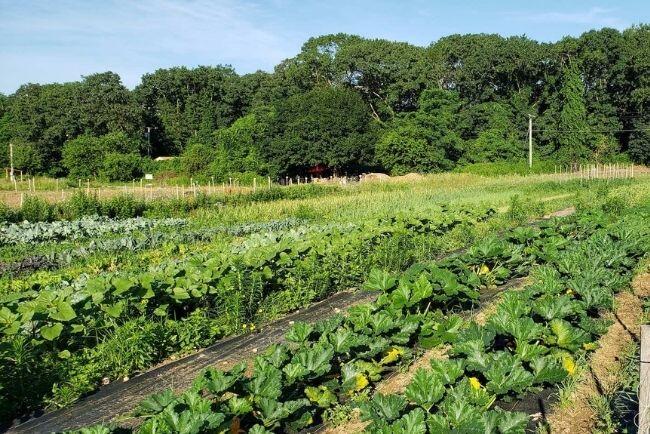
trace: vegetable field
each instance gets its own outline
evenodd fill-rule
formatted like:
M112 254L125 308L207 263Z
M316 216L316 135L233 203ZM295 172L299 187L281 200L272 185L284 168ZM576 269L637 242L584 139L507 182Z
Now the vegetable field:
M0 358L0 417L6 428L18 432L52 431L169 433L234 432L459 432L512 433L548 428L543 417L518 410L517 404L542 395L551 407L564 386L575 381L612 322L611 313L650 250L650 187L647 180L555 184L533 178L506 177L485 186L459 178L441 190L441 178L431 177L411 183L379 185L319 197L199 209L181 218L170 215L129 219L93 217L70 221L4 223L0 230ZM165 380L170 365L188 367L177 383ZM98 411L75 411L76 401L85 396L86 403L102 403ZM562 217L541 217L571 207ZM151 394L133 399L138 387ZM398 377L405 380L397 387L386 387ZM98 388L103 399L92 401Z

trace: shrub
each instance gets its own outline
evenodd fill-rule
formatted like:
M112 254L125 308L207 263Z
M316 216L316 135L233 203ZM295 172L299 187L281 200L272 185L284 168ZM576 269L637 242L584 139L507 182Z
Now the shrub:
M188 145L181 155L181 165L184 172L189 176L194 176L199 174L206 169L215 158L215 150L213 147L199 143L193 143Z
M87 179L95 176L99 171L101 159L101 146L97 138L86 135L84 135L68 141L64 144L62 154L62 161L64 166L68 171L69 177L73 179Z
M101 203L101 214L113 218L129 218L142 216L146 208L145 202L128 195L119 195Z
M4 203L0 203L0 221L11 222L17 222L20 218L20 213L14 210L5 204Z
M50 221L53 216L53 206L43 199L36 196L26 196L20 211L22 219L32 222L43 221Z
M142 158L137 154L121 154L116 152L112 152L105 155L100 172L100 176L105 179L111 181L128 181L141 177L143 173L142 168Z
M535 161L532 168L528 167L527 161L523 160L517 161L505 161L495 162L475 163L462 166L455 169L455 172L469 173L486 176L498 176L514 174L522 175L548 173L553 173L554 169L554 162L546 160Z
M86 179L101 175L107 170L113 175L122 171L126 171L124 167L120 168L119 164L128 160L129 165L126 169L131 168L138 154L138 143L122 132L115 132L99 137L84 135L68 141L63 145L62 159L64 167L68 170L69 176L74 179ZM124 156L127 160L119 161L121 157L115 155ZM106 159L111 154L108 167ZM140 162L136 165L141 172ZM117 167L117 172L113 169Z
M97 215L101 214L101 203L98 198L94 195L85 194L83 191L78 191L73 194L73 196L65 202L61 204L59 212L60 212L60 217L64 219L71 220L76 219L82 216L93 215Z

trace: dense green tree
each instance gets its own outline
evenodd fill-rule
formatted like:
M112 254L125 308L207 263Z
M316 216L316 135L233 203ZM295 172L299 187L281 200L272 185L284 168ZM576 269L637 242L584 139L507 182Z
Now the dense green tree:
M579 160L605 161L624 151L637 162L648 162L650 113L650 26L640 25L621 31L605 28L551 43L539 43L524 37L505 37L490 34L450 35L426 47L341 33L310 38L294 57L284 60L270 73L260 71L239 76L230 66L161 69L145 76L133 92L123 86L118 75L111 72L89 75L74 83L26 84L9 96L0 95L0 164L8 165L7 145L14 142L25 170L61 175L109 177L101 164L85 153L96 148L101 155L124 154L124 165L133 163L142 155L196 155L196 164L188 164L187 169L221 179L237 174L303 174L312 165L323 164L340 171L389 170L394 172L439 170L470 162L523 158L528 114L535 114L534 129L535 154L539 158L553 158L573 163ZM119 151L97 139L111 133L123 133L135 147ZM183 149L201 143L209 158L202 162L194 149ZM70 161L78 147L79 164ZM112 163L122 158L111 155Z
M207 169L214 160L216 156L216 151L211 145L198 142L190 142L181 155L181 165L184 172L189 176L199 176Z
M42 85L34 84L24 85L10 97L9 107L4 117L5 123L3 135L9 138L4 140L22 140L33 144L35 153L43 158L42 170L55 174L61 174L60 162L63 143L81 135L99 136L118 131L133 134L139 129L138 116L131 93L121 83L117 74L109 73L97 74L86 77L80 82Z
M520 159L524 157L524 143L518 138L517 129L512 120L514 115L506 103L492 102L487 102L472 106L464 112L460 119L465 119L462 125L463 135L465 139L464 153L461 162L488 162Z
M438 84L443 88L457 91L462 99L474 103L507 99L515 92L525 91L527 87L539 85L543 77L544 53L545 47L525 37L514 37L506 38L493 34L478 34L474 35L454 35L440 39L429 47L428 54Z
M13 158L14 168L21 170L25 173L30 174L37 174L43 171L44 165L44 157L35 143L25 141L21 139L12 140L13 150Z
M219 128L227 126L246 113L250 104L251 93L243 90L240 79L232 68L223 66L211 67L202 66L194 69L182 67L158 70L151 74L145 74L140 85L135 89L136 99L143 106L146 126L155 128L154 141L156 148L153 153L179 153L191 138L203 141L209 140L211 133Z
M115 166L114 161L117 160L115 154L119 154L127 156L132 161L139 157L139 142L132 139L123 132L113 132L99 137L95 137L90 135L83 135L66 142L63 148L62 157L63 166L67 169L69 177L73 179L87 179L115 173L111 170L106 171L104 165L105 159L108 155L112 155L111 165ZM114 177L110 175L110 180L119 179L123 177ZM129 175L126 179L133 179Z
M628 151L633 160L640 163L650 164L650 25L629 28L623 32L625 58L626 62L625 75L628 86L629 103L622 116L623 125L628 130L627 135L623 137L623 141L628 140Z
M263 147L263 155L270 162L272 172L283 174L299 174L304 175L309 167L322 164L340 172L356 170L360 170L372 162L375 137L371 113L364 101L356 92L343 87L320 86L308 92L292 96L276 105L275 112L269 121L270 141Z
M217 155L210 169L212 175L221 182L234 173L247 172L263 175L267 175L269 171L268 165L262 156L261 145L267 133L268 126L267 121L269 114L266 110L258 110L257 113L251 113L237 120L230 126L217 131L214 139L217 150Z
M413 113L409 113L395 120L393 124L389 126L377 143L376 150L376 156L378 163L394 174L401 174L409 172L431 172L451 169L461 153L462 141L454 127L460 105L456 92L437 89L430 89L423 92L419 101L419 110Z
M593 138L587 123L587 115L584 100L584 85L578 69L575 64L570 63L565 68L563 74L562 88L560 94L562 108L560 112L558 122L557 141L560 158L569 163L575 164L589 156L589 143Z
M101 167L101 157L102 153L101 146L98 139L89 135L82 135L65 143L62 153L62 163L68 172L68 176L72 179L88 179L97 176Z

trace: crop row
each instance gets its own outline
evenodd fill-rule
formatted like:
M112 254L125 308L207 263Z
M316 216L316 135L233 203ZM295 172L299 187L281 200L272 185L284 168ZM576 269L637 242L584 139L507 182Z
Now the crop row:
M225 235L239 237L260 233L273 233L277 231L284 231L306 224L303 220L291 218L282 220L256 223L251 223L194 229L173 225L171 227L162 220L160 225L151 227L141 228L126 236L111 238L95 238L80 247L67 249L63 251L55 250L24 258L20 261L9 263L0 263L0 274L12 272L35 271L39 269L52 269L70 264L76 260L86 258L95 253L126 252L135 252L167 246L176 246L201 242L211 242ZM47 242L53 241L50 237Z
M92 216L72 221L39 222L3 223L0 227L0 246L22 244L34 244L38 243L99 237L109 233L128 233L147 229L164 227L169 228L178 228L187 225L186 219L167 218L163 219L150 219L141 217L124 219L111 219L106 217Z
M611 322L602 316L614 308L614 295L628 284L637 261L650 247L647 219L631 219L594 234L590 239L567 250L554 260L534 273L534 282L523 290L506 294L484 326L471 321L447 336L446 341L450 346L447 359L434 359L428 369L420 368L402 394L383 395L378 393L361 405L361 415L369 424L366 431L376 433L394 432L427 433L472 432L507 433L524 432L529 423L528 414L503 411L493 405L497 401L510 401L558 383L575 374L577 361L586 353L597 348L597 338L606 332Z
M396 239L410 239L415 236L430 237L444 233L461 224L489 218L493 210L479 211L445 211L435 218L393 218L342 230L335 228L314 234L307 239L298 242L294 236L280 237L273 243L261 242L237 255L211 252L190 255L182 261L169 261L148 271L133 274L109 273L91 278L82 278L55 286L36 286L29 290L5 295L0 300L0 349L7 359L12 359L18 351L22 360L31 360L30 364L22 366L17 362L3 364L0 379L5 386L0 391L8 407L21 400L15 399L23 391L9 386L16 378L50 365L56 370L77 356L82 357L108 334L134 318L148 318L158 322L170 318L191 320L193 312L208 311L223 324L229 325L224 334L240 328L242 323L255 317L260 307L277 306L278 297L286 297L293 305L284 308L298 307L304 302L359 283L371 265L378 265L377 257L367 254L382 243ZM38 380L48 388L48 374L42 370ZM28 392L41 397L40 387L32 387ZM56 374L64 381L69 373ZM301 287L305 294L297 293Z
M382 271L372 271L365 288L382 291L376 302L350 308L346 316L338 315L314 324L296 323L285 335L286 344L272 346L255 358L252 376L243 375L247 364L243 363L227 371L210 369L197 379L190 390L178 396L169 391L150 397L141 404L135 414L145 419L138 432L215 432L242 429L258 433L276 430L292 432L311 426L321 418L324 411L339 403L345 402L368 389L401 361L409 357L415 347L431 348L452 340L466 327L461 317L442 313L454 307L471 305L478 299L481 288L501 283L510 277L524 275L534 263L561 261L567 250L598 230L600 224L590 216L567 224L559 221L542 224L541 228L521 227L504 234L501 240L491 239L482 240L466 251L432 264L414 265L397 279ZM376 402L379 408L384 402Z

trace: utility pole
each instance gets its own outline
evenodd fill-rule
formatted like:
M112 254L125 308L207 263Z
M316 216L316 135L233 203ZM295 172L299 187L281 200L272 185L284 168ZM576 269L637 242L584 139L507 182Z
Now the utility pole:
M528 115L529 119L528 141L529 146L528 153L528 164L529 168L532 168L532 155L533 151L532 144L532 125L533 115L530 114Z
M146 136L147 134L148 146L148 156L151 157L151 141L150 139L152 127L147 126L146 129L147 131Z
M10 141L9 145L10 161L10 179L13 183L14 179L14 175L13 156L13 145Z

